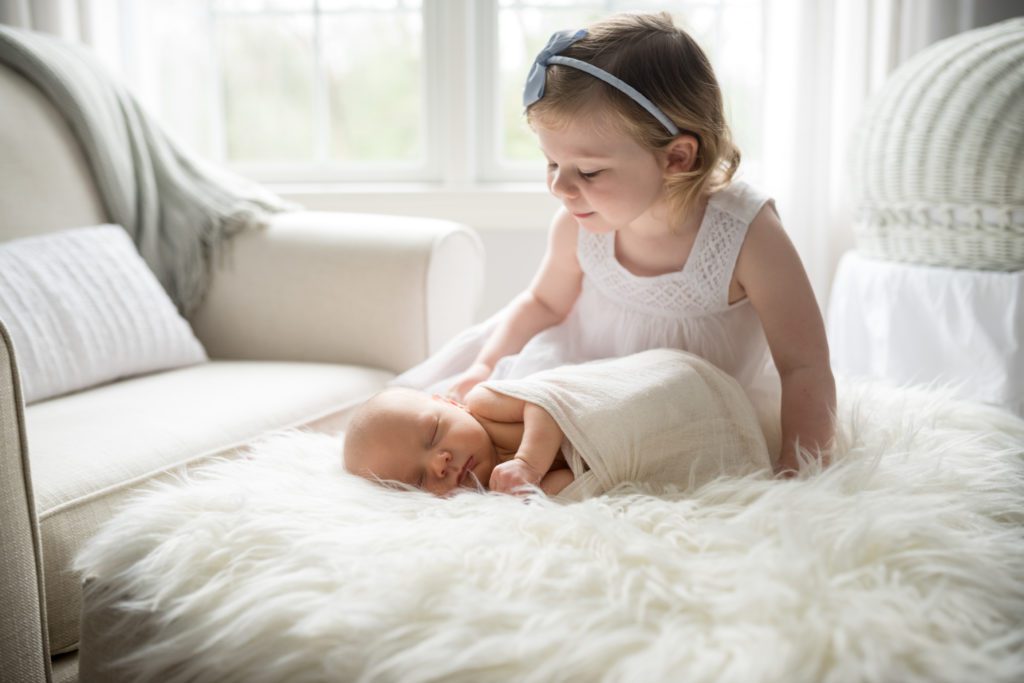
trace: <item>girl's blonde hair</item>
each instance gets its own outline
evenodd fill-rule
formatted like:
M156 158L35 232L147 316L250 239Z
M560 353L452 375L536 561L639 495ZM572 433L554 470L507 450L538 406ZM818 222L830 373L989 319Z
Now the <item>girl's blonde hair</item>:
M697 156L690 171L677 173L666 179L666 194L672 209L683 216L696 206L702 197L728 185L739 166L741 156L725 119L721 92L709 60L696 42L683 30L674 26L670 13L661 12L649 14L616 14L587 27L588 35L558 54L595 65L624 81L643 94L664 112L684 134L692 134L698 142ZM652 115L628 96L583 71L567 66L553 64L547 67L544 96L528 108L526 114L529 125L557 128L600 107L612 114L613 121L640 144L653 152L661 151L675 138Z

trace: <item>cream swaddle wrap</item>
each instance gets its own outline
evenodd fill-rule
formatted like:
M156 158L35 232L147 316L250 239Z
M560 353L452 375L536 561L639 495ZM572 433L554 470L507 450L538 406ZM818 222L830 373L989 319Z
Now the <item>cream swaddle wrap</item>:
M574 501L601 494L624 482L640 482L653 485L698 486L720 475L740 475L770 467L768 449L752 405L736 381L729 375L695 355L675 349L654 349L628 356L554 368L521 379L487 381L481 384L493 391L532 403L548 411L565 435L561 450L575 479L559 496Z

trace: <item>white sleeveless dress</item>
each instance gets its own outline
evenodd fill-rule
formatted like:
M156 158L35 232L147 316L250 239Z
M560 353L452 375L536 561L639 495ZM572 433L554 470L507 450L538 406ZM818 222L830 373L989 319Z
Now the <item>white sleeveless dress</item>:
M737 181L711 196L691 252L681 270L655 276L636 276L621 265L615 257L615 233L594 234L580 227L577 254L583 274L581 293L565 321L535 335L518 354L502 358L495 367L491 379L517 379L555 366L612 357L619 357L654 348L677 348L699 355L734 377L753 403L773 457L778 455L781 428L779 424L780 384L759 317L746 297L730 305L727 298L735 264L751 221L766 203L774 209L773 201L742 181ZM468 368L507 311L507 307L486 320L462 332L431 357L396 378L391 384L444 393L456 375Z

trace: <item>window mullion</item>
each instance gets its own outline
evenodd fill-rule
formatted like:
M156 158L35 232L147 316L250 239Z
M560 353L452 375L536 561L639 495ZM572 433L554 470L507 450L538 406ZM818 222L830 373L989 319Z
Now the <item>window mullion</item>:
M313 94L314 140L314 152L313 156L316 162L321 163L327 161L330 156L329 150L331 142L330 133L329 100L327 82L327 72L324 61L322 14L319 0L314 0L313 7L313 39L314 61Z
M212 137L211 146L217 162L224 163L228 161L228 152L225 129L226 117L224 95L224 75L220 55L220 46L214 6L214 0L207 0L206 24L207 30L210 63L213 72L210 79L211 89L211 105L207 108L208 114L212 119L210 128Z
M442 37L445 27L443 21L443 3L433 0L424 0L422 7L423 35L423 57L421 71L421 96L424 104L421 128L424 136L425 170L428 175L443 176L443 170L440 166L441 152L444 148L447 132L444 122L442 103L447 97L444 81L444 74L440 58L443 51L443 42Z
M429 170L448 187L462 187L473 182L473 174L471 146L474 123L471 108L471 90L469 82L473 52L468 37L473 0L424 0L425 57L424 88L428 124L426 128Z
M447 162L452 173L448 184L463 187L476 183L478 174L478 154L475 147L476 131L479 124L476 104L478 97L475 80L480 51L474 40L474 25L477 2L473 0L464 0L451 6L459 8L458 16L453 19L453 33L460 38L460 42L452 41L448 48L452 81L459 86L450 101L451 105L462 120L453 124L449 134L457 141L452 158Z
M478 3L470 33L474 37L473 48L476 55L476 72L472 75L475 89L475 100L478 106L477 117L479 124L475 137L477 159L483 180L493 180L500 172L498 168L501 128L498 85L500 78L498 67L499 49L497 0Z

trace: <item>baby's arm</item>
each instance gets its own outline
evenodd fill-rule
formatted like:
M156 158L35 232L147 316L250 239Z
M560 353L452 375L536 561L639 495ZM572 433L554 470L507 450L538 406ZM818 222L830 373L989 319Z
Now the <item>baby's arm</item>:
M488 378L501 357L519 352L534 335L564 320L574 304L581 289L582 273L576 256L578 224L568 211L561 209L555 215L549 232L548 247L541 265L529 288L520 294L509 306L509 312L491 335L469 369L458 377L449 391L450 396L460 401L475 384Z
M495 467L491 475L490 489L502 492L510 492L515 488L524 484L540 485L543 490L548 491L545 482L557 490L549 491L557 494L569 481L562 482L564 475L557 476L548 481L549 471L562 443L563 434L556 421L542 408L534 404L498 393L478 385L467 397L467 405L471 413L476 415L497 445L507 439L508 431L502 431L509 425L522 424L522 434L518 444L506 443L509 450L515 450L514 458Z
M836 405L835 382L830 366L828 345L823 320L810 283L799 257L773 210L766 205L752 223L736 265L737 277L762 321L769 346L782 383L781 425L782 429L782 450L776 470L799 470L795 447L798 439L800 446L813 452L820 449L827 458L834 434L833 417Z
M544 476L540 483L540 487L547 495L555 495L559 493L574 480L574 476L571 470L566 468L550 471Z

